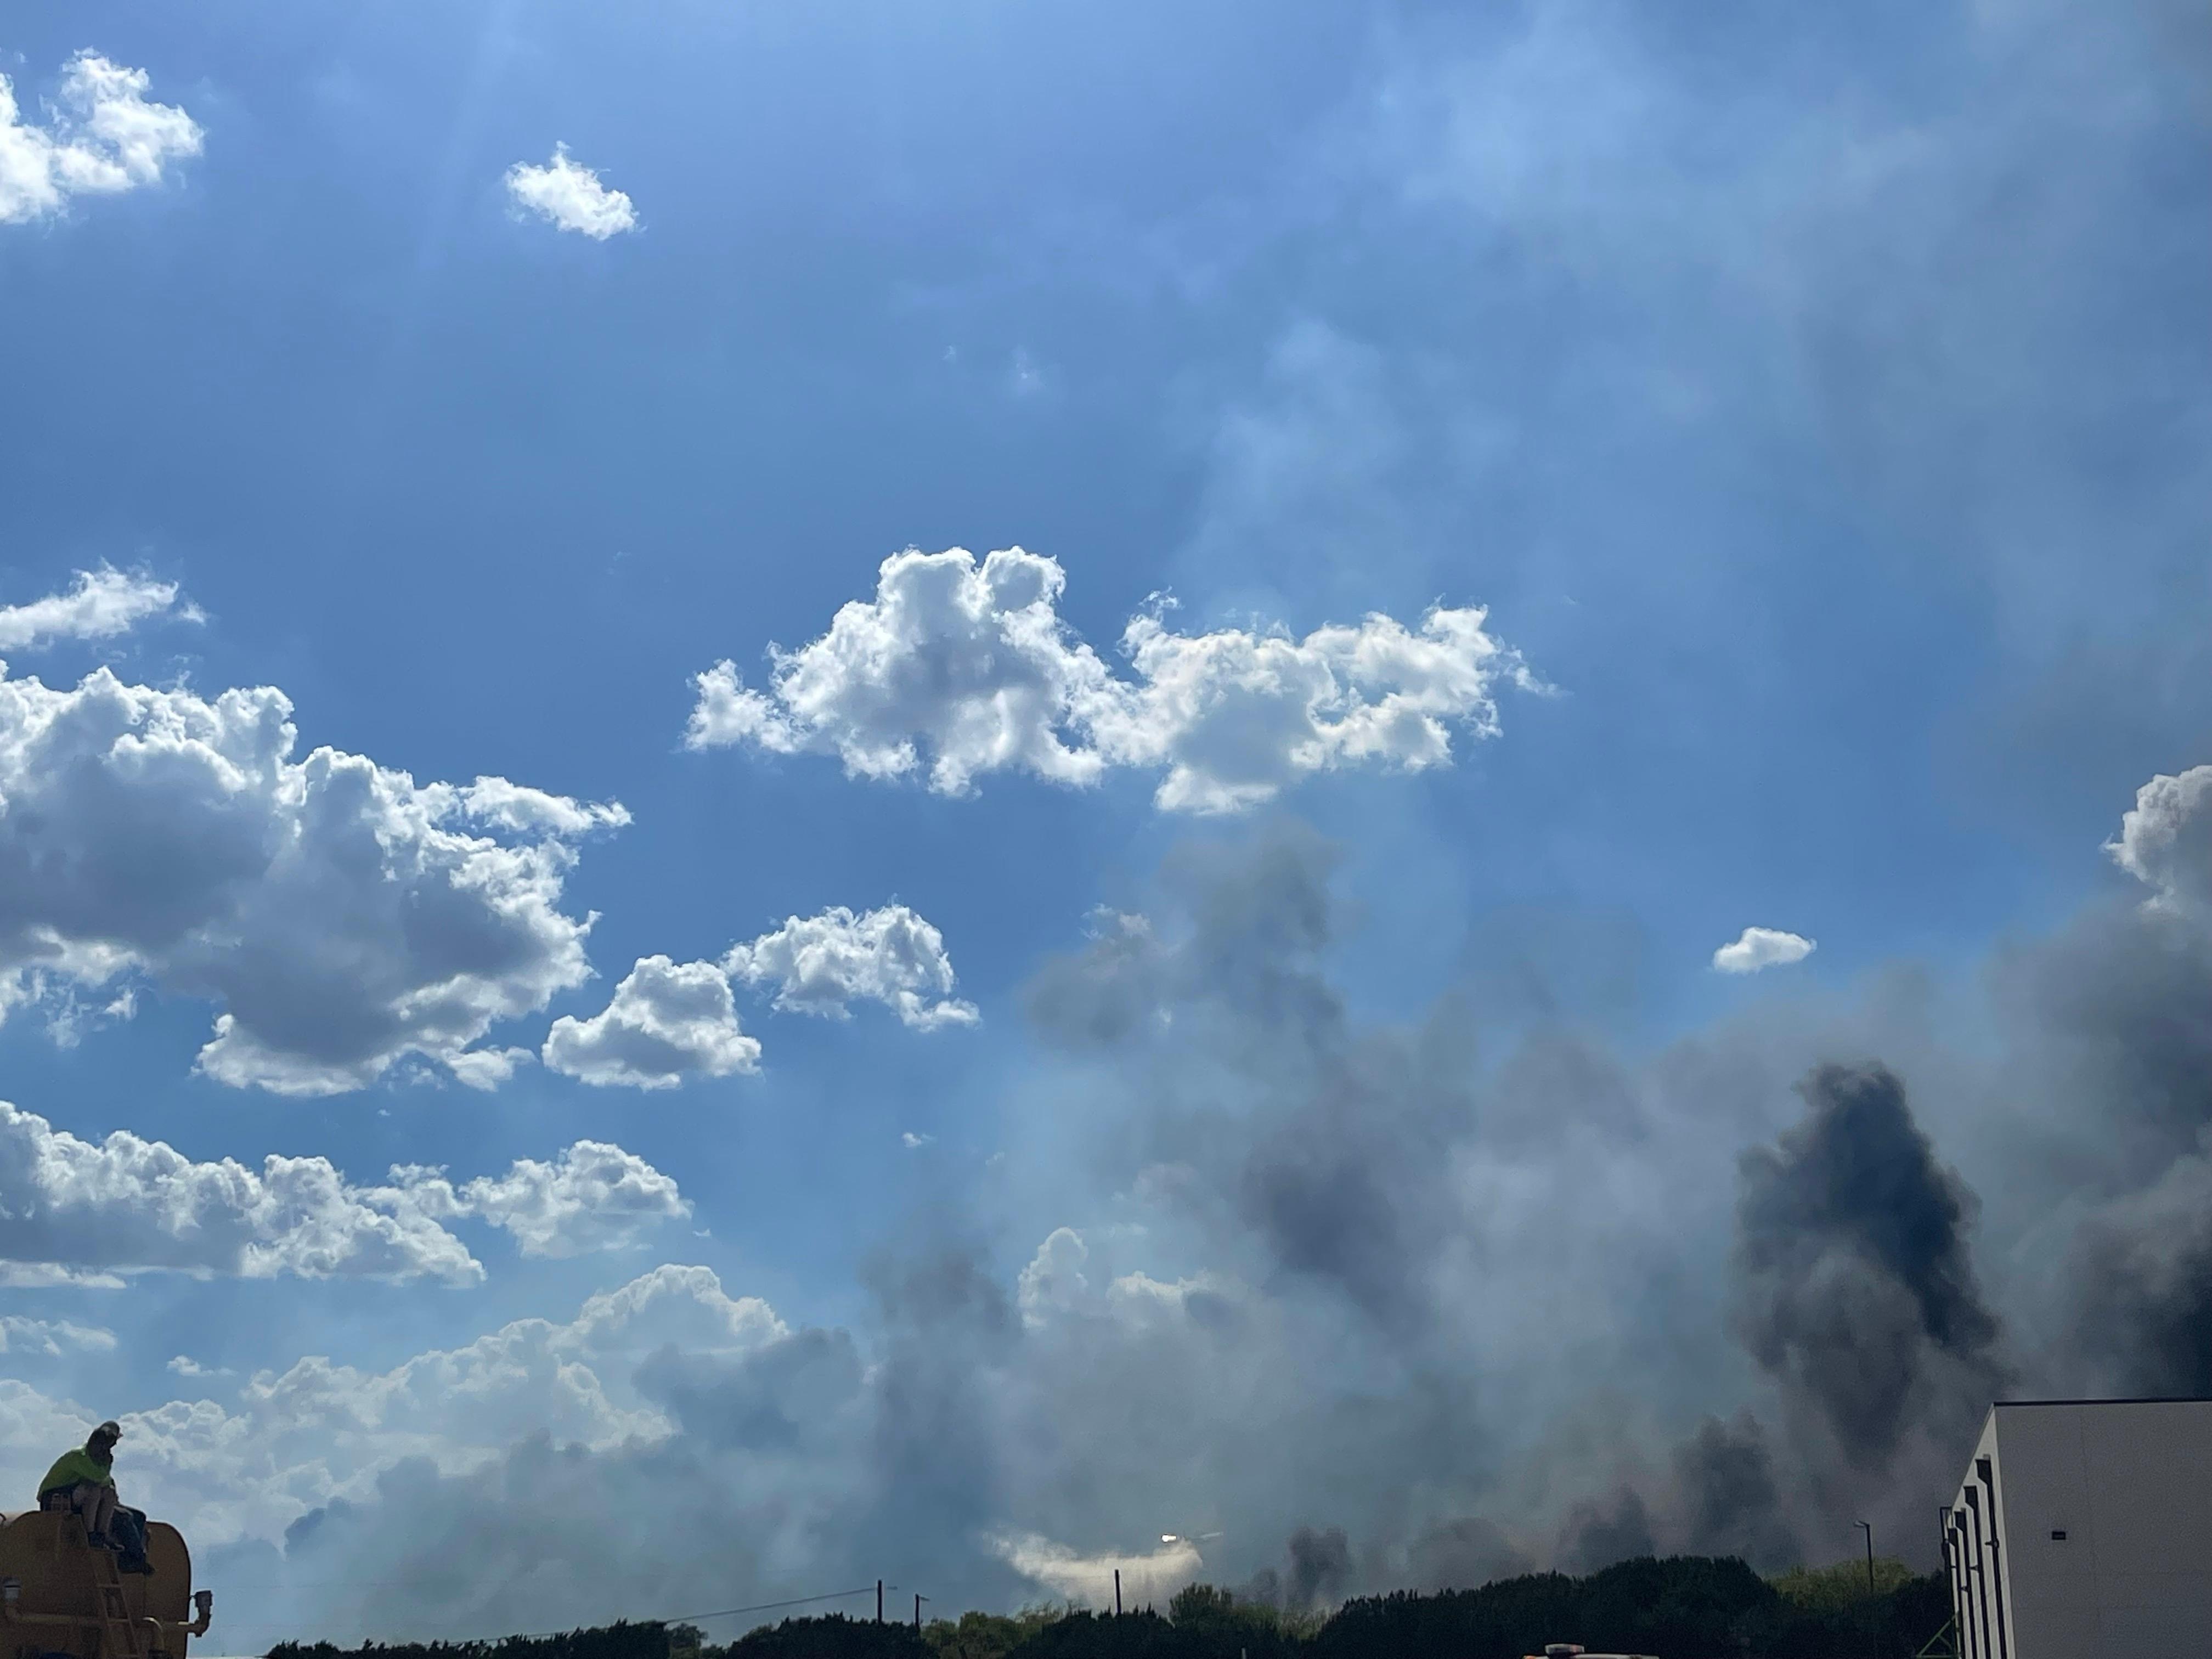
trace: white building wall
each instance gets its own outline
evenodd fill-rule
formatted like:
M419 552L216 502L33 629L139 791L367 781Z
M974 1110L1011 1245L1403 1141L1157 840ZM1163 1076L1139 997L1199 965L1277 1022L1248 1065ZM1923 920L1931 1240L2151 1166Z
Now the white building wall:
M2093 1659L2123 1651L2212 1656L2212 1401L2001 1404L1993 1409L1953 1504L1953 1513L1964 1515L1970 1659ZM1977 1507L1982 1528L1978 1550L1973 1528ZM1982 1459L1989 1460L1988 1486L1980 1476Z

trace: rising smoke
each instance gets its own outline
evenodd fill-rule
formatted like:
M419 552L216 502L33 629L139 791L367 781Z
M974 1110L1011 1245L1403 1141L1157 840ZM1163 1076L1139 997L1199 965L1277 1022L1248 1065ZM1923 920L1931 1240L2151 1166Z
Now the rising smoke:
M2074 1378L2141 1391L2203 1386L2210 1176L2187 1077L2204 983L2169 908L2104 904L2047 941L2014 945L1995 975L2001 1050L1984 1062L1939 1065L1899 1028L1954 1128L2005 1097L2034 1145L1997 1172L2042 1171L2041 1188L2001 1184L1990 1212L1928 1125L1903 1070L1834 1055L1880 1046L1883 999L1715 1029L1638 1061L1554 1017L1472 1042L1459 994L1403 1025L1356 1018L1330 976L1342 932L1336 851L1306 829L1284 824L1182 848L1145 904L1039 973L1030 1000L1037 1033L1061 1055L1060 1133L1071 1133L1117 1225L1096 1227L1079 1207L1040 1249L922 1224L878 1249L867 1275L877 1311L864 1332L801 1328L739 1353L663 1347L623 1380L675 1433L588 1448L530 1439L472 1474L406 1462L295 1527L279 1572L310 1584L337 1576L410 1585L404 1615L378 1595L314 1604L368 1631L483 1631L676 1608L672 1601L762 1599L884 1574L953 1604L1011 1605L1050 1582L1089 1595L1088 1559L1207 1577L1300 1611L1401 1583L1434 1588L1543 1565L1583 1571L1652 1550L1739 1553L1763 1569L1840 1554L1858 1517L1906 1557L1990 1397ZM2007 1274L2001 1297L1978 1261L1994 1233L2009 1254L2056 1249L2063 1272ZM1112 1555L1161 1532L1164 1515L1222 1534L1197 1551ZM2125 1000L2078 982L2113 960L2137 965ZM2090 1142L2123 1149L2087 1165L2061 1153Z

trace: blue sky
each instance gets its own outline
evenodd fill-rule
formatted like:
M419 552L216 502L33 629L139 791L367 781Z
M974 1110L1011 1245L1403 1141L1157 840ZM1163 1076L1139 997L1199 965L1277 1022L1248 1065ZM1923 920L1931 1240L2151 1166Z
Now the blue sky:
M2006 1115L2036 1066L2003 996L1984 997L2020 951L2059 955L2085 913L2134 915L2146 882L2171 919L2191 879L2148 852L2118 868L2101 848L2138 789L2207 762L2208 40L2189 9L1999 1L1666 16L1584 2L1427 6L93 5L13 18L0 50L23 129L75 133L64 78L81 52L148 79L137 105L181 110L195 136L120 189L0 199L0 603L23 606L105 567L175 586L167 608L99 635L6 651L9 676L65 690L105 664L125 684L209 699L273 686L291 701L299 759L323 744L420 783L496 777L629 820L550 835L473 830L511 848L568 848L550 902L592 970L503 980L485 1043L528 1051L510 1076L474 1090L422 1049L356 1086L286 1093L194 1060L228 1004L224 965L264 948L278 981L377 947L348 913L276 893L259 920L76 973L77 1004L135 1007L57 1041L58 986L0 1025L1 1094L60 1133L173 1146L198 1164L322 1158L359 1189L395 1165L444 1165L457 1184L587 1141L621 1148L660 1208L627 1223L579 1212L536 1251L487 1197L368 1200L481 1263L462 1286L309 1258L181 1273L106 1211L83 1245L8 1246L24 1274L110 1273L125 1287L5 1291L11 1313L106 1336L8 1349L25 1435L147 1413L142 1467L162 1500L224 1549L273 1549L301 1516L353 1504L368 1553L417 1456L452 1481L544 1430L644 1457L688 1419L636 1353L593 1362L610 1404L580 1429L526 1388L488 1426L440 1420L377 1437L342 1468L276 1421L256 1375L323 1355L360 1378L465 1346L516 1320L574 1321L585 1303L668 1262L762 1299L798 1332L895 1368L915 1307L887 1267L957 1249L1024 1344L973 1362L1054 1424L1082 1411L1050 1355L1041 1243L1062 1227L1114 1331L1133 1277L1345 1339L1271 1399L1273 1424L1341 1423L1347 1401L1414 1399L1425 1378L1501 1400L1559 1395L1497 1310L1447 1293L1470 1261L1520 1260L1469 1217L1569 1182L1674 1184L1692 1213L1496 1275L1592 1310L1570 1352L1643 1400L1629 1444L1607 1449L1578 1389L1555 1416L1471 1435L1436 1483L1387 1498L1355 1474L1261 1477L1224 1427L1212 1487L994 1446L942 1553L896 1565L923 1522L825 1453L773 1476L840 1516L837 1547L766 1539L722 1591L803 1594L824 1575L933 1572L948 1596L1085 1594L1094 1564L1206 1507L1236 1519L1206 1571L1241 1581L1300 1525L1346 1528L1357 1568L1335 1587L1413 1582L1423 1539L1474 1515L1510 1540L1515 1559L1566 1559L1573 1507L1640 1492L1671 1534L1666 1447L1704 1412L1796 1434L1789 1364L1733 1351L1735 1159L1805 1111L1794 1071L1820 1060L1891 1063L1956 1176L1981 1195L1981 1271L2015 1346L2004 1363L2094 1366L2034 1296L2039 1215L2168 1194L2191 1136L2073 1183L2063 1147L2106 1143L2087 1107ZM1267 798L1227 813L1165 810L1157 760L1109 758L1094 781L980 772L967 793L854 775L835 750L853 693L787 746L685 747L698 676L725 659L770 692L772 643L799 650L904 550L1026 549L1064 572L1062 639L1136 684L1124 625L1167 592L1170 635L1217 643L1486 607L1486 635L1520 656L1435 717L1449 753L1409 767L1401 734L1321 763L1285 761L1259 728L1189 728L1184 740L1280 774ZM1449 1149L1450 1219L1409 1200L1386 1252L1425 1274L1419 1338L1254 1218L1281 1032L1255 1048L1229 1031L1279 970L1335 1009L1345 1042L1458 1068L1391 1141ZM863 988L847 1020L770 1006L778 983L739 981L734 1006L758 1073L641 1089L562 1074L544 1046L553 1020L592 1020L642 957L706 963L842 905L926 921L975 1020L904 1024ZM603 239L564 229L509 191L558 142L636 222ZM1091 1048L1041 1015L1041 986L1126 987L1117 939L1161 1030ZM8 857L11 970L41 958L41 893L80 842L67 819L23 828ZM136 939L173 878L161 859L91 875L81 945ZM653 1568L625 1558L562 1617L666 1611ZM1714 971L1747 927L1791 931L1819 947L1751 975ZM441 1632L491 1628L526 1583L418 1605ZM1681 1354L1638 1389L1618 1358L1649 1334L1656 1273ZM1597 1072L1640 1104L1609 1129L1545 1092ZM1903 1512L1924 1483L1908 1437L1856 1498ZM266 1619L374 1623L344 1595L297 1591ZM1362 1226L1350 1188L1322 1182L1332 1236ZM1395 1455L1346 1431L1343 1467L1385 1471ZM1741 1062L1681 1108L1680 1079Z

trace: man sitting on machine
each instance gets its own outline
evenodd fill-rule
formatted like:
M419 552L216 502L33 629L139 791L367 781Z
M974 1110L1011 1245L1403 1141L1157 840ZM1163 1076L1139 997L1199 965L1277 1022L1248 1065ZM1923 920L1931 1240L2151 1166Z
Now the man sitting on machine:
M145 1553L145 1520L143 1512L120 1505L112 1472L112 1453L122 1431L117 1423L107 1420L94 1431L83 1448L66 1452L50 1469L39 1486L39 1506L42 1510L74 1512L82 1518L92 1547L119 1552L121 1571L149 1574L154 1571Z

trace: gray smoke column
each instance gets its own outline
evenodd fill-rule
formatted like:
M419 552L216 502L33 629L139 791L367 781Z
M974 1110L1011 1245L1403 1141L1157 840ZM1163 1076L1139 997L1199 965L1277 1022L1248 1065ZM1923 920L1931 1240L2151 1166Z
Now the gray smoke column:
M1809 1115L1775 1145L1743 1154L1736 1260L1741 1284L1735 1326L1750 1354L1781 1386L1794 1416L1810 1412L1852 1465L1864 1471L1887 1468L1917 1416L1966 1414L1989 1400L2007 1374L1996 1352L2000 1328L1976 1281L1966 1237L1977 1201L1915 1122L1900 1082L1882 1066L1819 1066L1799 1086Z
M2116 1388L2131 1395L2202 1395L2212 1393L2212 1158L2202 1151L2180 1158L2152 1187L2104 1206L2080 1231L2074 1272L2079 1315L2075 1337L2083 1348L2101 1357Z
M1328 1607L1340 1601L1352 1580L1353 1565L1349 1540L1341 1528L1301 1528L1291 1537L1288 1545L1291 1567L1289 1587L1294 1606L1304 1608Z
M1674 1475L1683 1521L1682 1548L1693 1554L1741 1556L1757 1569L1768 1571L1801 1559L1802 1547L1786 1516L1772 1454L1763 1426L1746 1411L1729 1423L1710 1418L1674 1452Z
M1575 1573L1591 1572L1621 1560L1655 1554L1659 1547L1651 1517L1644 1498L1633 1489L1623 1487L1607 1504L1587 1499L1578 1502L1571 1511L1555 1551L1556 1569Z

